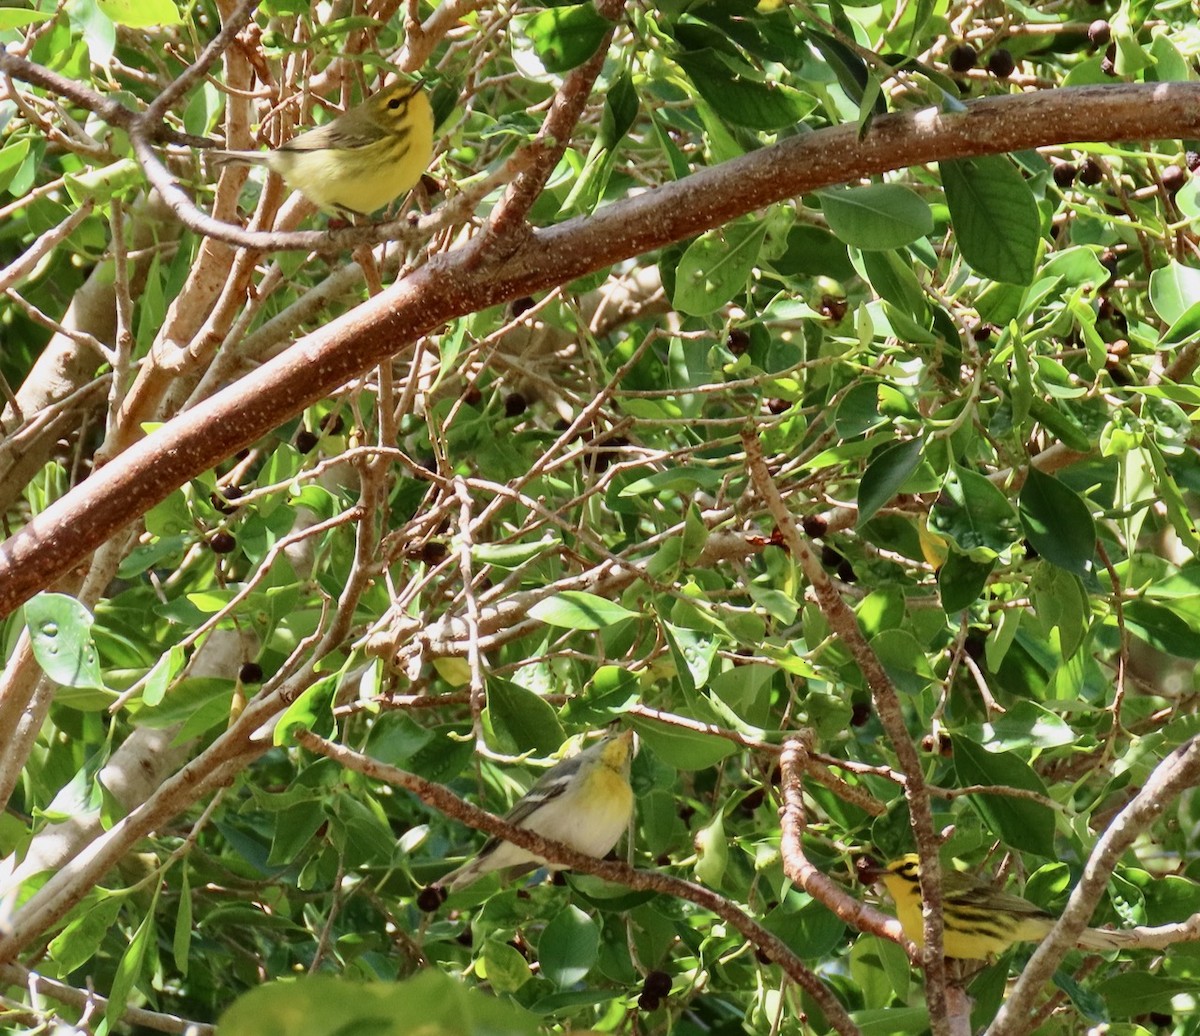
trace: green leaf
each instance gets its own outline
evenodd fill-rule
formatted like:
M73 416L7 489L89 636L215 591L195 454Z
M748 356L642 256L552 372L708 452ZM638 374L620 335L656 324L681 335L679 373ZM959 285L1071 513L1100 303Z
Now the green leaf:
M118 918L125 897L101 890L99 900L93 904L79 917L69 923L49 944L49 952L62 974L68 974L81 967L95 956L103 940L109 933Z
M109 992L109 999L104 1016L105 1021L111 1031L124 1014L135 983L142 973L148 948L156 937L158 931L155 918L159 887L156 882L147 911L119 962Z
M701 490L711 491L719 487L725 476L719 471L711 468L683 465L654 472L623 487L618 495L622 498L632 498L666 491L688 494Z
M1102 997L1112 1018L1128 1018L1143 1014L1167 1009L1172 997L1178 994L1195 995L1196 981L1194 977L1172 977L1168 975L1152 973L1144 969L1133 971L1112 976L1098 983L1095 992Z
M1090 509L1076 493L1059 480L1031 466L1019 498L1019 512L1027 537L1040 556L1069 572L1084 577L1092 571L1095 551L1096 532Z
M628 720L648 748L665 763L674 769L690 771L706 769L735 752L737 747L727 739L697 732L652 720L642 719L631 715Z
M899 492L901 487L917 469L921 462L924 444L922 438L919 437L890 446L874 457L863 474L859 485L857 526L861 526L870 519Z
M187 976L189 968L189 957L192 933L193 911L188 870L183 869L179 900L172 942L172 954L175 965L182 976Z
M161 703L171 682L181 670L186 660L184 650L178 645L172 645L158 660L147 675L141 698L144 705L150 709Z
M937 574L938 590L943 610L948 614L953 614L973 604L981 595L996 564L995 558L980 561L958 551L950 551Z
M730 224L710 231L691 243L684 253L677 267L673 301L676 309L693 316L707 315L726 305L744 290L749 277L759 261L759 254L766 232L766 226L761 220Z
M1039 212L1031 188L1006 156L988 156L940 162L944 189L958 246L965 260L980 274L998 281L1027 286L1032 282L1041 237Z
M291 704L279 719L274 732L274 745L281 746L289 744L292 731L296 729L311 730L319 734L326 734L331 731L333 722L332 711L333 700L342 677L341 672L325 676L313 683Z
M481 959L476 961L476 969L495 991L501 993L514 993L533 978L528 961L517 949L498 939L492 938L485 943Z
M538 942L538 957L542 974L561 989L572 986L584 979L597 961L600 939L599 928L589 915L575 906L568 906L551 918Z
M80 602L64 594L42 592L24 605L25 622L29 630L34 656L44 672L54 681L64 687L104 689L97 649L91 634L94 618Z
M640 613L630 611L620 605L599 596L580 591L565 591L544 599L530 608L528 614L548 625L579 630L594 630L614 625L625 620L638 617Z
M762 131L777 130L795 126L817 106L817 98L775 81L758 81L749 67L727 58L711 48L679 53L676 59L701 96L721 118L732 124Z
M1176 323L1195 304L1200 295L1200 270L1186 266L1173 259L1164 266L1151 271L1149 281L1149 300L1158 316L1168 325Z
M1008 499L989 479L972 470L953 465L947 475L941 496L931 513L930 526L938 533L953 540L962 552L977 555L976 560L985 561L1008 548L1020 538L1018 516Z
M97 8L116 24L134 28L144 28L182 24L179 12L171 0L96 0Z
M552 754L562 745L565 735L554 708L539 695L520 685L489 674L487 680L487 706L493 729L497 733L506 735L517 753L534 751L542 755Z
M554 7L543 10L525 22L524 29L546 71L553 73L565 72L585 62L594 54L614 24L598 14L593 4L585 3L566 7Z
M509 570L513 570L553 550L558 549L561 544L556 537L547 537L531 543L520 543L504 544L484 543L476 544L471 547L472 560L480 564L486 564Z
M18 28L46 20L55 17L55 11L46 12L29 10L13 7L0 7L0 31Z
M866 250L884 250L902 247L931 233L934 228L933 216L927 202L914 191L901 185L884 183L850 188L824 190L818 194L822 210L831 229L840 240L849 245Z
M469 987L434 967L402 982L357 982L329 975L315 975L266 983L241 996L218 1018L220 1036L349 1036L417 1036L421 1034L516 1036L536 1036L537 1025L532 1015L508 1001ZM491 951L493 944L517 958L528 979L528 965L516 950L504 943L488 940L484 959L495 959ZM511 991L517 987L499 981L502 971L498 966L488 978L496 988Z
M1181 658L1200 659L1200 635L1181 618L1167 607L1144 600L1137 600L1125 604L1123 611L1125 625L1135 635L1157 649ZM1115 622L1114 616L1109 622Z
M1004 795L976 794L968 797L971 806L978 812L988 831L1015 848L1044 856L1052 856L1054 852L1055 815L1048 807L1029 800ZM1012 752L987 752L981 745L960 734L952 734L954 766L960 786L981 785L1008 786L1033 791L1050 798L1041 780L1027 763Z

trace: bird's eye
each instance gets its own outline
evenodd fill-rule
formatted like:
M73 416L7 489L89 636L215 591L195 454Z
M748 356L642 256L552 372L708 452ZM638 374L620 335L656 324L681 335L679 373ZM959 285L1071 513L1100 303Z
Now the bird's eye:
M393 110L393 111L401 107L402 103L402 99L398 97L389 100L387 105L389 109Z

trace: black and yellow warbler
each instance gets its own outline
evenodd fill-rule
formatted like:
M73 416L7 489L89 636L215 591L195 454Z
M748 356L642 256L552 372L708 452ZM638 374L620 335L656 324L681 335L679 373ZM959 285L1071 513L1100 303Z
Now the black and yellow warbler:
M967 874L949 870L943 872L942 884L943 898L944 951L947 958L984 959L1002 953L1017 942L1043 940L1058 919L1022 897L1001 891ZM869 858L859 859L857 866L859 879L865 884L883 883L895 904L898 919L906 935L920 947L924 944L919 858L916 854L907 854L882 866ZM1078 936L1077 945L1082 949L1113 950L1128 946L1135 940L1131 933L1086 927Z
M629 778L633 741L633 731L611 736L559 763L544 774L503 818L515 825L564 844L584 854L598 858L608 854L628 826L634 804ZM508 870L511 878L546 862L538 856L493 836L472 860L441 878L436 884L454 892L493 870Z
M322 210L361 215L371 213L413 187L430 164L433 146L433 113L422 83L402 81L382 90L324 125L305 132L270 151L209 151L209 158L219 164L230 163L267 166Z

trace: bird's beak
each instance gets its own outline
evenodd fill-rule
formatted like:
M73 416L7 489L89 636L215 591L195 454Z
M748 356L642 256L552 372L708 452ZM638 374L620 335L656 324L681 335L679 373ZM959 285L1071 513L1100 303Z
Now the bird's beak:
M878 882L887 872L887 868L870 856L860 856L855 861L855 871L859 882L864 885L871 886Z

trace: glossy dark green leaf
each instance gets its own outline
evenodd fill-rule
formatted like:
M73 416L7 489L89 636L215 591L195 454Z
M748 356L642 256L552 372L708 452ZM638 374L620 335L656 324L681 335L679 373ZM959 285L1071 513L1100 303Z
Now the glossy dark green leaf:
M563 7L548 8L535 15L525 23L525 31L544 67L550 72L564 72L576 67L591 57L612 27L612 23L597 13L594 4L586 3Z
M744 72L723 58L720 53L710 48L702 50L683 52L676 56L676 61L684 70L700 95L721 118L732 124L762 131L778 130L796 125L817 106L817 98L778 82L753 78L748 67Z
M940 162L945 194L955 232L955 240L965 260L980 274L998 281L1027 286L1032 282L1041 234L1037 203L1029 186L1006 156L986 156L976 158Z
M1043 856L1051 856L1054 852L1055 814L1049 808L1031 800L998 794L985 794L970 795L967 800L978 813L989 831L1004 842L1016 848ZM960 786L983 785L1008 786L1028 790L1049 798L1045 785L1029 765L1015 753L986 751L983 746L960 734L952 734L953 762Z
M1028 539L1041 557L1073 574L1085 576L1092 570L1095 551L1095 528L1090 509L1081 497L1058 479L1031 466L1019 497L1019 514Z
M933 218L928 203L914 191L899 184L879 183L866 186L824 190L818 196L829 227L843 243L866 250L884 250L902 247L931 233L934 227Z
M873 459L864 473L859 485L857 522L859 526L868 521L899 492L901 487L916 470L922 460L923 440L919 437L890 446Z
M599 929L590 916L577 907L569 906L559 912L550 920L538 941L538 958L542 974L561 989L580 983L596 963L600 939Z

